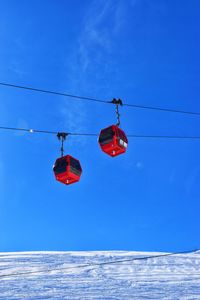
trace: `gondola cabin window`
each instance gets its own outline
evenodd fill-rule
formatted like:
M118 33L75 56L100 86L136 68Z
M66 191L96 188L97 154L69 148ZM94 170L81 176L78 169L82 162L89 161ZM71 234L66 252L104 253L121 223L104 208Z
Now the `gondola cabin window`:
M58 159L54 166L54 173L57 175L63 173L67 171L67 166L68 164L66 159Z

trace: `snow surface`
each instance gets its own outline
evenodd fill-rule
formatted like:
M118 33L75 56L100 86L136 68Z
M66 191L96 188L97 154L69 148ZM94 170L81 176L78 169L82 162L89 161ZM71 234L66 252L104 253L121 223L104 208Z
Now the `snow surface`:
M159 255L156 253L115 251L107 252L30 252L8 253L0 253L0 299L10 299L14 300L19 299L65 299L69 300L78 299L118 300L125 299L154 299L178 300L188 299L193 300L200 299L200 251L189 254L182 254L171 256L153 258L145 260L136 260L114 264L101 264L101 263L118 260L124 260L153 255Z

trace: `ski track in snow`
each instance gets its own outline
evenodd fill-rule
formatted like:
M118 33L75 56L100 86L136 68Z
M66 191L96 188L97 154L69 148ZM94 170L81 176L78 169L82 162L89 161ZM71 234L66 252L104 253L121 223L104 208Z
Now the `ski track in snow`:
M200 251L190 254L179 254L172 256L133 261L114 264L98 265L91 265L117 260L123 260L152 255L164 254L165 253L133 252L117 251L99 252L30 252L8 253L0 253L0 300L19 300L26 299L30 300L55 299L60 299L74 300L81 299L112 300L139 299L190 300L200 299ZM92 264L86 267L79 267L86 264Z

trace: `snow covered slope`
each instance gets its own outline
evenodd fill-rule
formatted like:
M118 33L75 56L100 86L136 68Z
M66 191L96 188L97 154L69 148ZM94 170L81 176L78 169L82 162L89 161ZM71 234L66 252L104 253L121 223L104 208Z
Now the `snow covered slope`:
M0 299L10 299L14 300L19 299L65 299L69 300L78 299L118 300L121 299L154 299L169 299L173 300L188 299L193 300L200 299L200 252L170 256L157 257L145 260L135 260L123 262L119 262L115 264L100 264L106 262L118 260L127 260L152 255L158 255L158 253L130 252L112 251L110 252L32 252L10 253L0 253Z

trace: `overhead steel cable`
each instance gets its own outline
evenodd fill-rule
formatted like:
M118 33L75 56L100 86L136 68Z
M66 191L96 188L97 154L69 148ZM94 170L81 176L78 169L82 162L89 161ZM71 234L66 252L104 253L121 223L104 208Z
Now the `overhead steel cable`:
M34 87L18 85L5 82L0 82L0 85L3 86L20 89L25 90L29 90L29 91L45 93L55 95L73 98L76 99L96 102L108 104L113 104L113 101L109 101L104 99L100 99L89 97L82 96L76 95L69 93L62 92L58 92L51 90L35 88ZM167 108L162 107L152 106L137 104L133 104L123 103L123 106L131 107L133 108L144 109L160 111L167 112L177 113L184 114L192 115L196 115L200 116L200 112L187 111L183 110Z
M125 104L127 103L123 104L124 106L136 108L145 109L161 111L176 113L187 114L192 115L196 115L200 116L200 112L195 112L180 110L173 109L167 108L157 107L141 105L131 104Z
M109 101L97 99L95 98L80 96L71 94L62 92L58 92L50 90L36 88L25 86L10 84L11 83L0 82L0 85L15 88L22 89L31 91L44 93L56 95L67 97L83 100L99 102L104 103L110 103Z
M151 259L164 257L178 255L194 253L200 250L198 249L192 249L194 250L178 252L168 253L164 254L147 256L130 258L131 259L124 259L108 261L104 262L94 263L90 263L78 265L70 267L69 266L67 267L52 268L47 270L43 270L31 271L15 273L8 274L4 274L0 275L0 278L17 276L26 275L36 275L40 273L48 273L56 271L60 271L83 268L92 267L96 267L106 265L120 264L120 263L136 261L142 260L146 260Z
M63 133L67 135L76 136L99 136L99 134L95 133L84 133L72 132L56 131L40 130L34 129L20 128L12 127L0 126L0 130L22 131L24 132L35 133L40 133L57 135L57 134L62 132ZM191 136L179 135L181 136L175 135L176 136L170 135L142 135L132 134L128 134L127 137L132 138L140 138L159 139L196 139L196 140L200 139L200 136Z
M0 129L3 130L9 130L18 131L22 131L32 133L41 133L52 134L56 134L59 132L50 131L42 130L28 129L24 128L8 127L0 126Z
M58 131L60 132L56 131L41 130L33 129L22 128L10 127L0 126L0 130L7 130L18 131L22 131L32 133L43 133L57 135L57 134L62 131ZM92 133L76 133L66 132L62 132L65 133L68 135L81 136L98 136L98 134Z

